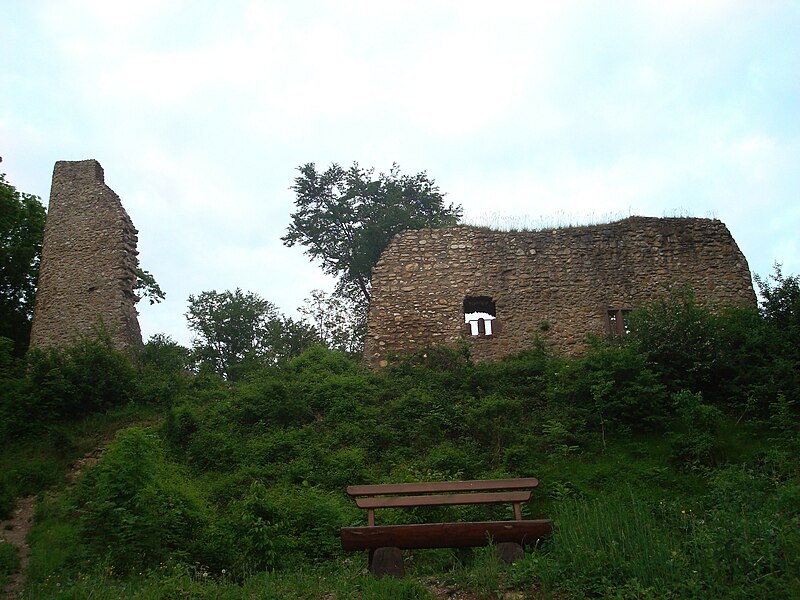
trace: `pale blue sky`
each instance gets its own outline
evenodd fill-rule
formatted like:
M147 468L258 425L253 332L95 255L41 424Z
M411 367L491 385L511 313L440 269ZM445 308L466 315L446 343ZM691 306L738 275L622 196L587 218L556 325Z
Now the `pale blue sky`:
M313 288L331 285L297 248L285 248L280 241L293 209L292 183L300 164L358 163L385 171L396 161L407 174L425 170L474 223L548 225L592 222L630 215L716 217L727 224L755 272L766 275L777 260L787 273L800 273L800 3L775 1L544 2L402 1L306 1L280 2L149 0L122 3L103 0L0 0L0 86L0 168L19 189L47 198L54 161L97 158L140 231L140 260L167 292L167 302L153 307L139 304L144 337L161 331L189 344L184 315L188 294L239 287L259 293L291 316Z

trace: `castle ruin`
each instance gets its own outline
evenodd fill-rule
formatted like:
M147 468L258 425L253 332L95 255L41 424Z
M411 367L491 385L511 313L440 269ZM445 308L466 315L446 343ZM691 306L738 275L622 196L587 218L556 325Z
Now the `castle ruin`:
M141 345L142 341L135 305L138 299L134 291L137 264L137 232L116 193L104 183L104 170L96 160L59 161L55 164L46 223L31 336L31 347L45 348L73 344L80 336L95 337L101 326L108 332L115 347L125 349Z
M713 219L632 217L608 224L527 232L501 232L465 226L405 231L394 237L374 269L364 358L374 368L385 367L393 353L413 352L432 345L454 345L465 338L475 361L496 360L530 348L535 335L542 335L556 350L573 356L583 350L588 335L625 334L627 312L665 294L671 286L691 286L699 304L710 308L723 305L756 305L748 263L724 223Z

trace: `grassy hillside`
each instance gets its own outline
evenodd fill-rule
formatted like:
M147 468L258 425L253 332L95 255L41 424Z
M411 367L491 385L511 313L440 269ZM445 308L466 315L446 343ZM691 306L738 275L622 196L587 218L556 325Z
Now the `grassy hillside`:
M186 351L161 339L148 345L135 366L100 342L86 342L65 352L29 356L23 365L6 356L2 363L3 452L0 507L7 515L16 496L39 493L26 592L28 598L436 598L456 590L466 598L739 598L800 596L800 490L797 332L767 312L732 310L715 315L695 307L689 294L679 294L633 314L632 333L623 339L593 341L584 357L571 359L555 356L539 339L523 354L498 363L473 365L465 350L434 349L396 361L382 373L370 373L346 356L317 346L277 366L255 368L236 384L189 368ZM542 482L524 516L554 518L555 535L512 566L498 565L490 549L409 552L406 580L377 580L365 573L366 555L341 551L337 529L366 521L343 492L349 483L536 476ZM396 523L428 519L508 518L508 508L459 507L378 513L379 521ZM85 468L73 487L62 483L69 464L96 445L105 448L97 464ZM0 575L14 568L14 557L0 546Z

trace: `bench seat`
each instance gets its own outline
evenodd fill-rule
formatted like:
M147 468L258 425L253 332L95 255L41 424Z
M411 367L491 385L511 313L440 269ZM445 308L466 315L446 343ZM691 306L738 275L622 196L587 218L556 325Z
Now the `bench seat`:
M396 547L402 549L410 549L483 546L489 542L496 543L512 542L522 545L535 544L539 539L552 533L552 520L521 520L517 521L435 523L422 524L386 525L341 528L342 547L346 550L371 550L383 547Z

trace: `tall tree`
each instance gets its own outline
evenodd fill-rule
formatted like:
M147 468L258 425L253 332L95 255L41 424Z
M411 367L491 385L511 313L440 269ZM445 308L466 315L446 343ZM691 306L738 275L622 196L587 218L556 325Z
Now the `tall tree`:
M197 360L208 365L219 374L231 381L239 379L250 370L264 364L272 364L300 353L316 341L315 332L302 324L282 316L272 303L251 292L244 292L238 288L234 291L217 292L212 290L189 296L189 308L186 314L189 327L196 335L193 341L193 349Z
M347 291L354 291L365 304L369 302L371 271L393 236L402 230L429 227L442 227L457 224L462 214L462 207L446 203L436 183L423 172L413 175L403 175L395 163L389 172L374 177L374 170L361 168L356 162L347 170L335 164L320 174L312 162L298 168L300 173L291 189L296 193L295 206L297 210L291 216L292 222L282 240L287 247L298 243L306 247L305 253L313 260L321 261L324 272L339 278L337 290L341 295L351 295Z
M29 341L31 320L33 311L45 222L45 209L37 196L20 192L5 179L5 174L0 173L0 334L13 340L16 355L22 354L27 348Z

